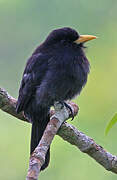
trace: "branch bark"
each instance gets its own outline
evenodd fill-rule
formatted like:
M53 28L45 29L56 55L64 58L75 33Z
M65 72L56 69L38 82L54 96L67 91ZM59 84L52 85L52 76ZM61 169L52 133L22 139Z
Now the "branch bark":
M71 144L74 145L79 148L82 152L87 154L94 159L107 170L117 174L117 156L113 155L105 150L104 148L99 145L91 138L87 136L83 133L81 132L73 126L67 123L63 123L60 129L57 134L65 140ZM29 122L24 116L23 113L22 113L18 115L15 111L16 99L15 99L9 95L6 91L0 88L0 109L14 116L19 119L24 121ZM73 103L70 104L73 105L77 110L77 106ZM51 111L50 115L52 116L55 112L53 111Z
M42 137L40 142L32 154L30 158L29 167L29 168L26 180L37 180L40 172L41 167L45 161L45 157L48 149L49 149L51 143L58 130L62 124L69 116L68 110L59 103L55 103L54 107L55 109L55 113L51 116L50 121L47 126ZM73 111L74 115L75 114L74 112L76 111Z

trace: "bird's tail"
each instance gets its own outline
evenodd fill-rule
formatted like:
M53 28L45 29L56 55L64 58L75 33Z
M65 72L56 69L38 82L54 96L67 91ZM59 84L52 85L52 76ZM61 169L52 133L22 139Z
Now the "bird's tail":
M32 153L35 149L39 143L39 140L40 142L42 136L43 136L44 131L49 121L49 115L42 114L44 115L42 116L41 114L41 117L38 113L39 116L37 117L41 120L37 121L36 119L36 121L34 120L32 124L31 140L31 146L30 151L31 155ZM43 170L48 166L50 158L50 148L49 148L46 155L45 160L45 162L41 168L41 170Z

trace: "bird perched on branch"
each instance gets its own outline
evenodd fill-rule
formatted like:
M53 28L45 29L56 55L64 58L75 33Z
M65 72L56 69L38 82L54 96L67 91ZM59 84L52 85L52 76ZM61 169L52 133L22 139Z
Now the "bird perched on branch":
M30 153L32 153L38 144L49 121L49 115L50 107L54 105L55 102L61 102L69 108L71 108L64 102L73 98L80 93L87 81L87 77L89 72L89 63L85 55L84 50L84 43L97 37L90 35L80 35L73 29L66 27L65 28L57 29L51 32L44 42L36 49L30 58L29 58L24 71L19 91L19 95L16 108L17 113L24 111L25 116L32 121L31 145ZM41 169L43 170L48 166L50 157L50 148L46 155L45 162Z

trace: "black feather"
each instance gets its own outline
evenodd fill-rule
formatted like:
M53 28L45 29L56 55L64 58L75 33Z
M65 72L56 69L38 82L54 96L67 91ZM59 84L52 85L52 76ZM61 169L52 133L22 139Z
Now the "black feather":
M29 59L25 68L20 88L18 100L16 108L17 112L24 111L26 117L32 121L31 152L32 153L38 144L49 121L49 112L50 108L54 103L56 101L63 101L71 99L80 93L87 80L87 76L89 72L89 63L84 53L84 49L83 44L77 44L73 42L78 39L79 35L76 31L70 28L63 28L59 29L53 31L41 45L37 48ZM49 160L49 150L46 156L46 161L42 169L48 166Z

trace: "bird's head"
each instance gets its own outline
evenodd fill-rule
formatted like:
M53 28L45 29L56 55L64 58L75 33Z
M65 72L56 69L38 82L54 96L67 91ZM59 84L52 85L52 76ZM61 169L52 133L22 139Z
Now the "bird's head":
M83 44L88 41L91 40L96 39L96 36L90 35L79 35L79 33L75 30L71 28L67 27L63 28L62 28L54 30L49 34L45 42L48 44L53 44L61 42L59 41L63 41L79 44Z

